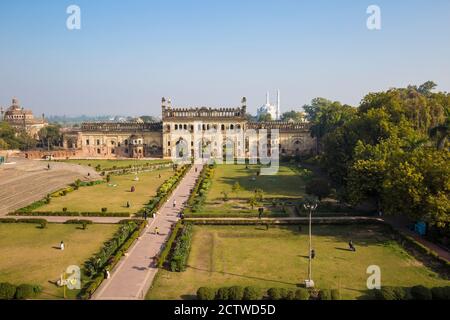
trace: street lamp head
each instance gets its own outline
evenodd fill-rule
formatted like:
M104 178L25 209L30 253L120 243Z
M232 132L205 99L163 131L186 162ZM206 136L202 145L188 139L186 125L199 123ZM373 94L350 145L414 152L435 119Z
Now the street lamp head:
M318 203L316 201L312 200L307 200L303 205L303 207L307 210L311 210L313 211L317 209L318 205Z

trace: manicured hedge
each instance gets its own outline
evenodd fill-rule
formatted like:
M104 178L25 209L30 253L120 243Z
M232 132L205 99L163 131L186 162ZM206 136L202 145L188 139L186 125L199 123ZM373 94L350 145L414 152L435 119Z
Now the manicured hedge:
M215 165L205 165L203 167L187 202L187 208L184 213L187 214L191 211L196 212L200 210L203 205L204 201L205 201L207 192L210 187L212 182L212 178L214 171Z
M383 287L379 290L374 290L374 298L378 300L450 300L450 286L444 287L436 287L431 289L421 285L420 285L409 288L410 287L399 287L387 286Z
M130 214L126 212L83 212L55 211L36 212L18 212L10 213L9 216L58 216L69 217L74 216L95 217L130 217Z
M108 261L119 249L124 243L131 235L135 231L140 227L137 221L135 222L130 222L125 224L121 224L118 231L114 234L113 238L104 243L104 244L100 251L83 264L86 272L89 277L93 277L102 271L104 267L108 262Z
M158 268L162 268L168 261L168 257L171 251L174 247L175 240L177 237L178 233L183 226L181 220L179 220L175 225L174 229L172 230L169 238L164 248L160 254L158 260Z
M78 297L83 300L90 299L94 293L101 284L104 279L104 274L102 273L106 270L112 270L116 265L124 254L141 234L148 223L144 220L127 219L120 222L121 226L111 240L107 241L102 249L85 263L85 272L91 275L91 280L81 290ZM114 246L117 249L113 250Z
M339 290L333 289L331 290L327 289L319 290L318 294L305 288L294 289L278 288L271 288L264 292L265 298L263 295L263 291L255 287L249 287L234 286L230 287L222 287L217 289L208 287L202 287L197 290L197 299L202 300L244 300L248 301L255 300L260 300L266 298L270 300L308 300L312 299L331 300L339 300L340 298Z
M198 300L214 300L216 296L216 290L212 288L206 287L200 287L197 291L197 296Z
M0 283L0 300L14 300L12 299L22 300L35 298L38 294L42 292L42 288L37 285L25 284L21 284L17 286L13 285L9 283Z
M181 181L188 171L192 165L186 165L177 170L173 176L168 179L158 188L156 196L147 203L144 208L139 211L136 215L141 217L145 211L150 214L156 213L168 199L169 197Z
M176 272L181 272L186 270L186 265L187 261L190 251L191 246L193 229L193 225L188 223L184 225L183 229L181 231L179 236L176 241L175 247L171 258L170 267L171 271Z
M184 214L185 218L257 218L259 213L255 212L248 213L236 212L211 213L205 212L193 212L195 211L190 212L190 210L186 210ZM269 213L271 214L266 217L273 218L280 218L289 217L289 214L285 212L275 212L273 213Z

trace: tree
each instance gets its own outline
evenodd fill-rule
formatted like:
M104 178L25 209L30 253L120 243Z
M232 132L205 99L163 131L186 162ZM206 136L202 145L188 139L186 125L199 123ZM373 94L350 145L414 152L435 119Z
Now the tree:
M241 190L242 189L240 184L238 183L240 182L235 182L232 187L232 191L236 194L238 194Z
M50 150L51 149L55 146L59 146L61 143L61 139L60 126L58 125L50 125L43 128L39 131L39 136L41 143L42 146L45 147Z
M283 113L281 116L281 120L284 121L288 121L301 122L304 120L305 116L306 115L302 112L299 112L294 110Z
M310 127L311 136L316 138L317 144L317 152L321 151L321 143L323 138L353 118L356 113L356 109L350 106L342 104L338 102L334 102L321 98L312 99L311 105L306 105L303 107L307 115L307 119L311 122L311 129Z
M432 90L434 90L437 86L437 84L432 81L428 81L421 85L420 85L418 89L416 90L422 94L430 94Z
M228 197L228 192L224 191L221 192L221 193L223 196L223 201L226 202L227 202L229 198Z
M331 189L328 181L322 178L315 178L308 182L306 186L305 191L308 195L312 195L317 197L320 201L324 198L330 195L331 191Z
M138 117L144 121L144 123L150 123L155 122L158 120L154 117L152 116L148 116L145 115Z
M261 122L267 122L272 121L272 117L271 114L268 113L260 115L258 121Z
M251 196L253 197L249 198L248 203L253 211L254 207L258 205L258 200L257 202L256 196Z

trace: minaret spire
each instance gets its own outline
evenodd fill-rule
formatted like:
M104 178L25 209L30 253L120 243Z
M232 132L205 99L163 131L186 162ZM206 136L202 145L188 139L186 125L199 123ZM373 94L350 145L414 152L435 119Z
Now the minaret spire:
M266 105L269 105L270 103L269 91L267 91L266 96Z
M281 118L280 103L280 91L278 88L277 93L277 119L275 120L280 120Z

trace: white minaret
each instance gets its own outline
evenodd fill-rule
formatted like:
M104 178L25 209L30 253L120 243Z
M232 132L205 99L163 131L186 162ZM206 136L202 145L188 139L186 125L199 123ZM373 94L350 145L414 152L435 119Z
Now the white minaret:
M281 118L280 103L280 91L278 88L277 93L277 119L275 120L280 120Z
M270 103L269 91L267 91L266 96L266 104L267 106L271 104Z

